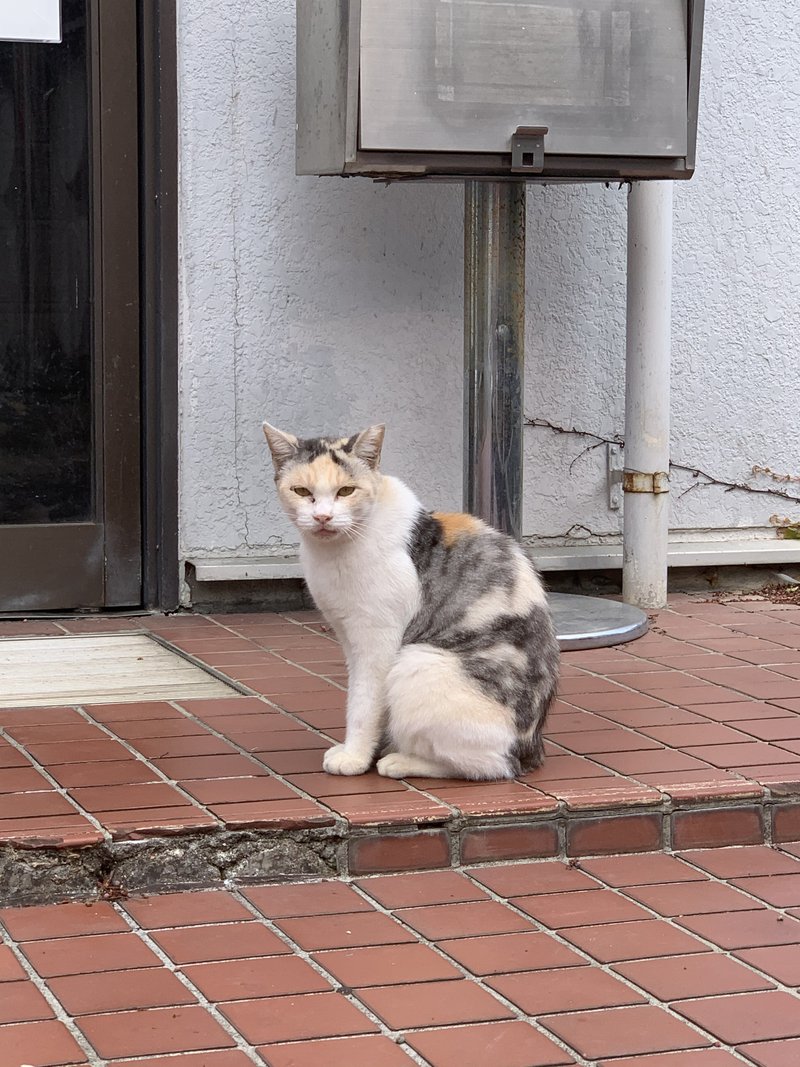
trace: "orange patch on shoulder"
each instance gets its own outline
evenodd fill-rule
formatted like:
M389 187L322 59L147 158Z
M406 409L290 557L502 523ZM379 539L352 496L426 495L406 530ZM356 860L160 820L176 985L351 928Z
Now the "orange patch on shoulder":
M434 512L432 517L441 524L445 546L449 547L462 537L466 536L475 535L480 532L483 526L480 520L469 514L463 513L438 513Z

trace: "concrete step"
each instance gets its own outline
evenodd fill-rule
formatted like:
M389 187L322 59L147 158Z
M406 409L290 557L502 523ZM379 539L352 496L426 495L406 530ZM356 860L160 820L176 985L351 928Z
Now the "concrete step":
M800 609L755 598L720 604L679 595L644 638L618 648L564 654L560 694L548 720L545 766L514 782L478 783L435 780L390 781L372 773L347 779L322 773L322 753L343 737L346 681L342 653L314 613L104 619L0 625L0 644L40 633L144 632L238 687L225 696L97 702L59 692L59 706L13 707L0 696L0 897L6 903L28 903L112 893L179 889L309 877L345 877L527 859L575 859L592 855L779 843L800 839Z

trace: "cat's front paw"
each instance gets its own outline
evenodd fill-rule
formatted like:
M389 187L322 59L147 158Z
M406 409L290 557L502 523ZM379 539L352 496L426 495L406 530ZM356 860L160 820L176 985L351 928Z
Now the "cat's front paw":
M360 775L369 770L372 763L372 755L349 749L343 743L326 750L323 760L323 770L330 774L345 775Z

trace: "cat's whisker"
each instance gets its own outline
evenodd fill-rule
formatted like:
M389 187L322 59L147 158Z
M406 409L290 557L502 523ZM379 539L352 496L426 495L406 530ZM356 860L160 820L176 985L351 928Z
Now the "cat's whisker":
M353 540L367 540L367 523L360 521L355 521L348 527L342 529L344 533Z
M343 530L348 539L354 542L365 542L368 540L366 532L362 530L359 530L353 527L348 528Z

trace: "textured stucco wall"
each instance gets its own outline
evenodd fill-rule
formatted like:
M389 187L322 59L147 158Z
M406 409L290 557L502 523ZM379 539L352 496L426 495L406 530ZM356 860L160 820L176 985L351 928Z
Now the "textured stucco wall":
M181 311L181 542L185 557L269 554L296 540L275 503L260 426L262 417L299 432L349 432L378 419L389 424L384 467L406 478L431 505L458 506L460 499L462 316L462 199L458 187L374 186L367 181L294 177L294 1L181 1L179 8ZM708 0L698 175L675 190L673 459L723 480L773 486L753 465L800 475L798 359L800 230L800 46L795 0ZM613 188L533 188L529 191L527 367L526 404L528 416L610 437L624 428L625 192ZM539 538L616 534L621 513L608 511L604 447L582 454L591 440L532 427L526 431L525 535ZM671 525L685 531L768 527L771 514L799 516L798 507L772 497L702 487L682 496L695 480L676 473Z

